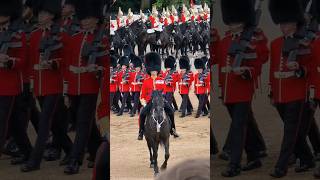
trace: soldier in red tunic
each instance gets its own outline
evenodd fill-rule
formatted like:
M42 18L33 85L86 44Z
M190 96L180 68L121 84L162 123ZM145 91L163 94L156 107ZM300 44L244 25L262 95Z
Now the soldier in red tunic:
M173 56L169 56L169 57L165 59L164 65L166 70L163 72L162 72L161 76L164 78L165 82L165 86L164 91L165 97L169 104L171 105L173 104L174 94L174 93L176 89L176 85L179 79L179 74L176 70L176 60Z
M136 113L136 111L139 111L140 107L140 95L141 87L143 83L145 76L145 75L142 71L142 60L141 58L137 56L133 56L131 61L132 65L133 63L134 71L130 73L130 80L131 84L130 87L130 91L132 95L133 101L133 107L130 113L130 117L134 117Z
M26 133L26 127L29 121L24 117L27 116L23 101L23 75L23 70L26 69L26 58L27 46L25 33L21 32L17 25L17 19L21 18L22 14L22 2L19 0L12 0L14 1L0 3L0 34L1 38L0 47L3 51L0 54L0 81L1 85L0 90L0 157L6 140L7 135L13 136L15 141L23 155L22 161L28 157L32 148ZM8 128L9 124L12 130L8 135ZM11 162L15 164L16 159Z
M149 77L144 80L141 91L140 100L141 103L143 107L140 113L140 124L138 140L142 140L143 138L144 129L145 123L145 119L147 115L150 111L150 109L152 106L151 102L152 96L152 92L155 91L163 91L164 89L164 80L163 78L158 76L161 70L161 59L159 55L159 54L152 52L145 55L145 65L147 69L147 73L149 74ZM174 111L170 105L166 102L165 105L164 109L171 121L172 125L171 130L171 134L175 137L179 137L177 133L176 132L174 116Z
M188 57L186 56L182 56L179 61L180 70L181 70L178 84L179 88L179 92L182 98L181 107L181 113L180 117L182 118L184 117L192 114L192 109L190 100L189 95L190 87L192 86L193 78L193 74L190 70L190 61Z
M227 33L225 37L219 42L217 53L214 58L219 65L219 83L222 88L222 96L223 102L226 106L232 120L230 128L230 161L226 170L222 172L222 176L229 177L238 176L241 172L241 158L244 147L251 147L255 144L245 144L246 140L245 132L249 117L251 107L251 103L256 87L256 80L260 71L261 65L268 57L268 49L265 43L260 41L256 40L257 33L255 29L253 35L247 38L248 44L244 47L243 58L239 58L238 51L234 51L234 45L239 43L244 37L251 27L255 25L255 14L254 3L249 0L239 2L235 2L230 0L223 0L221 6L224 23L228 25L230 29L230 33ZM246 170L250 170L261 167L261 162L258 155L258 150L254 148L253 151L246 151L247 155L247 165L242 169Z
M284 134L280 154L274 170L270 175L277 178L285 176L287 173L289 160L293 152L300 160L300 164L296 167L295 172L301 172L306 171L310 168L314 167L313 157L309 147L306 141L306 134L304 129L302 128L307 126L308 120L301 120L304 105L307 95L307 75L310 69L309 66L312 62L309 42L301 44L298 35L298 31L303 27L304 21L304 11L299 0L290 1L292 0L279 1L271 0L269 6L272 18L275 24L280 24L280 28L283 34L282 36L275 39L271 44L270 87L271 85L271 91L270 96L284 124ZM297 56L291 56L293 51L297 51Z
M131 84L130 80L129 61L130 61L128 57L126 56L122 56L119 60L120 65L122 69L121 70L118 74L118 84L120 92L122 96L121 103L121 107L119 113L116 115L118 116L122 116L126 106L130 93L130 84ZM127 108L129 108L128 106Z
M76 3L76 15L80 22L81 29L79 33L73 35L70 39L68 49L68 58L66 64L66 79L68 82L68 95L70 99L71 106L77 114L76 119L76 135L68 163L64 170L65 174L75 174L79 172L79 169L82 164L85 152L85 149L89 140L90 133L94 120L96 109L97 98L101 84L101 72L105 70L108 62L107 53L108 48L107 43L107 39L104 32L104 27L99 25L103 18L103 6L104 2L101 0L83 0Z
M118 87L118 79L117 62L117 58L115 56L111 56L110 69L110 107L112 107L113 102L115 95L116 91L117 93Z
M194 87L195 93L199 100L199 103L197 111L195 118L199 118L203 111L205 109L204 116L208 114L208 112L206 108L205 107L207 103L208 99L208 87L210 87L210 73L205 71L205 65L203 60L199 58L197 58L196 60L195 58L194 64L195 68L197 71L194 75Z
M34 94L37 108L39 112L38 134L34 148L27 162L21 167L21 171L27 172L39 169L44 151L46 146L46 142L49 136L51 125L56 123L56 114L62 113L58 111L63 103L62 93L63 91L63 69L65 61L64 43L66 39L60 31L60 26L57 24L61 14L61 1L57 0L51 1L47 0L37 3L38 20L39 24L38 29L37 29L31 33L29 54L31 73L31 89ZM61 145L67 155L70 154L72 143L65 131L59 131L56 127L51 131L57 139L61 142Z

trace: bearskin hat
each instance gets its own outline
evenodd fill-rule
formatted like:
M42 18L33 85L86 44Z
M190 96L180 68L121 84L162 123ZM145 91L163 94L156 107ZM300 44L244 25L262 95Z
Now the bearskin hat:
M224 23L228 25L234 23L243 23L248 26L256 24L255 23L255 7L254 0L221 0L221 7L223 19Z
M42 11L45 11L50 13L54 15L56 17L53 19L59 19L61 15L62 8L61 3L62 5L62 0L35 0L34 3L34 10L36 14L37 14Z
M110 57L111 61L110 63L111 67L115 68L116 66L117 68L117 60L116 56L111 55L113 56Z
M275 24L285 23L292 22L296 22L299 24L303 24L304 20L304 12L302 6L301 0L270 0L269 3L269 10L271 14L272 19Z
M123 52L125 56L130 56L132 53L132 49L130 45L126 44L123 46Z
M210 64L209 63L209 58L206 56L204 56L201 58L204 64L205 68L208 68Z
M142 59L138 56L134 56L131 58L131 62L135 68L138 67L142 67Z
M24 3L25 6L32 8L33 6L33 0L26 0Z
M164 64L165 68L169 68L174 69L176 68L176 59L172 56L168 56L165 60Z
M22 13L23 5L21 0L12 0L8 1L0 1L0 16L6 16L10 17L11 21L12 21L20 17L21 17Z
M80 20L84 19L88 17L94 17L100 19L104 18L103 17L103 13L104 1L102 0L78 0L76 4L76 13L79 19Z
M65 3L63 4L74 5L75 6L77 2L77 0L65 0ZM80 1L81 1L82 0L80 0Z
M195 59L194 63L195 69L204 69L205 67L204 61L202 59L198 58L196 59Z
M145 66L148 74L150 74L151 71L156 71L160 72L161 70L161 59L158 53L153 52L149 52L151 53L146 54L144 58Z
M182 56L179 61L179 65L180 69L185 69L190 70L190 61L188 57L186 56Z
M128 57L126 56L122 56L121 58L120 56L119 63L121 66L124 65L129 66L130 61Z

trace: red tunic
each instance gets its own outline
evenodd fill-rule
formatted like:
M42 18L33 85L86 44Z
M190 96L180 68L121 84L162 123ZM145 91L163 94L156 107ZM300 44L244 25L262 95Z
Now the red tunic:
M42 38L49 35L51 33L48 31L44 32L42 29L38 29L31 33L30 42L29 56L30 62L31 78L34 83L34 92L36 96L45 96L55 94L59 94L63 92L63 78L62 74L64 63L65 55L64 51L65 49L64 47L52 52L49 58L49 61L55 61L58 65L58 70L48 69L39 69L35 68L41 63L39 48L40 48L40 42ZM63 45L66 39L62 38L62 33L59 35L62 39Z
M185 23L186 21L186 17L184 13L182 13L181 16L180 21L181 23Z
M144 77L145 76L144 73L140 72L131 72L130 75L130 88L131 92L139 92L141 91L141 87L143 83ZM137 79L137 77L138 79L140 75L140 80Z
M14 63L12 67L12 69L6 69L0 68L0 96L15 96L21 93L22 91L22 85L23 81L22 76L22 70L28 69L26 67L26 55L27 49L26 38L24 33L19 33L17 38L13 38L11 42L21 42L23 47L19 48L12 48L8 49L7 55L12 58L15 58Z
M262 64L268 59L268 55L269 51L266 44L264 42L255 40L253 37L251 44L254 48L247 53L255 53L257 58L253 60L245 60L241 65L248 67L251 75L252 79L248 80L242 78L241 75L238 75L233 72L229 72L226 67L233 65L234 57L229 57L228 52L230 46L232 42L232 34L227 34L225 38L220 41L218 49L215 59L219 66L219 84L221 85L222 89L224 103L228 104L229 103L247 102L251 101L257 84L257 79L261 71L260 69Z
M172 76L172 81L170 83L166 82L165 81L164 93L170 92L174 92L176 88L176 85L179 80L180 76L178 72L177 74L176 70L175 72L173 72L171 76ZM161 75L165 80L168 75L170 71L166 70L168 71L163 71L161 74Z
M152 94L152 93L154 90L159 91L163 91L164 89L164 79L162 77L158 77L154 80L150 77L148 77L148 78L144 80L141 91L140 99L142 100L142 99L146 101L147 103L150 102Z
M187 76L188 77L184 79L184 75L181 73L180 73L178 85L179 85L179 93L182 94L189 94L189 91L191 86L194 79L193 73L190 71Z
M127 74L125 70L123 70L119 72L118 75L118 85L121 93L122 92L129 92L130 88L130 83L131 85L130 78L130 73L128 70ZM126 76L128 77L125 77Z
M200 82L200 75L197 71L197 73L195 73L194 78L194 86L195 94L203 94L207 93L208 89L209 86L210 88L210 75L206 76L208 77L203 77L203 78Z
M170 15L171 23L172 24L176 23L175 22L175 19L173 15Z
M271 54L270 77L270 82L271 88L273 95L273 99L275 103L286 103L298 100L302 100L306 99L307 91L307 78L298 78L294 77L284 78L281 79L276 77L276 73L283 72L293 72L286 67L287 59L285 56L282 60L282 50L284 39L283 37L280 37L276 39L271 43ZM311 55L299 57L298 61L300 65L308 72L308 65L311 61Z
M115 72L113 75L113 77L110 77L110 92L114 92L113 93L117 91L118 85L118 72Z
M92 42L95 36L93 33L86 33L82 32L72 36L69 42L68 51L68 55L66 65L66 79L68 82L68 94L72 95L91 94L96 94L99 92L100 84L99 80L98 80L95 72L75 73L70 70L70 67L83 68L87 67L87 61L81 57L82 47L85 42L90 43ZM105 68L106 70L108 59L107 55L102 57L98 58L96 64ZM106 38L103 38L101 42L107 46L104 47L106 51L108 49L107 45L108 43Z

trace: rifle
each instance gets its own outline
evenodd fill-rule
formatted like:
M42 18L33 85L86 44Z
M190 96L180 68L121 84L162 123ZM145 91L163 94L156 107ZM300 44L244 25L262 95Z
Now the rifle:
M230 55L232 55L235 57L234 60L232 67L233 70L236 70L240 68L243 61L245 60L256 59L256 55L251 56L247 56L247 54L245 52L249 47L251 40L255 33L261 17L262 12L261 7L262 1L264 0L257 0L255 10L256 8L255 15L255 20L254 24L249 27L246 27L244 31L241 33L240 40L239 42L233 41L228 51L229 56Z
M165 84L169 86L173 83L173 79L172 75L175 71L174 70L170 70L166 77L165 78Z
M182 80L182 84L185 85L189 86L189 82L188 82L190 79L190 74L189 76L190 72L188 71L183 75Z
M307 5L305 10L305 14L311 18L309 23L307 23L298 30L293 36L294 37L289 37L285 39L282 51L283 54L288 57L288 62L297 62L299 56L311 54L311 49L307 46L317 37L316 33L318 30L318 25L317 18L314 14L316 12L312 12L312 8L315 2L316 1L310 0Z
M136 75L136 80L135 80L138 84L142 84L142 81L144 78L141 73L138 73L137 77Z
M128 68L125 73L122 77L122 82L125 82L125 84L128 84L129 80L129 73Z
M105 46L103 45L102 40L105 34L104 30L102 27L96 34L92 43L85 43L82 50L82 57L84 57L86 59L87 63L87 71L90 72L95 72L97 73L97 77L100 78L101 76L101 72L103 71L103 67L102 66L94 67L89 66L92 65L97 65L97 62L98 58L102 57L107 55L107 51L105 50Z
M47 36L41 39L40 44L39 50L40 54L40 61L43 62L49 62L51 54L55 51L62 48L63 46L62 42L61 44L61 39L58 35L60 32L60 27L56 25L53 25L49 36Z
M110 83L114 83L115 81L116 76L117 78L116 72L117 74L117 70L114 68L113 68L110 73L111 74L110 79Z

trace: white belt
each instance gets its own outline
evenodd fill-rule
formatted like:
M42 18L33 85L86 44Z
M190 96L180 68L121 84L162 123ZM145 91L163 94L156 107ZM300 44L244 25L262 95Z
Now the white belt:
M204 84L198 84L194 85L197 87L204 87Z
M46 67L45 67L39 64L34 64L33 69L36 70L47 70L50 68Z
M189 85L189 83L179 83L179 85Z
M221 67L221 72L224 73L230 73L232 71L232 67L228 66L224 67Z
M75 74L79 74L86 73L95 72L103 70L103 67L99 66L99 67L93 69L89 69L86 67L85 67L69 66L69 71L73 72Z
M284 79L292 77L295 77L295 72L294 71L290 71L288 72L274 72L274 77L277 79Z

